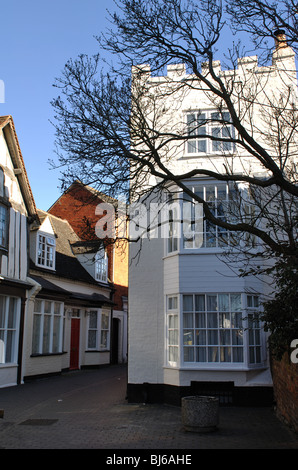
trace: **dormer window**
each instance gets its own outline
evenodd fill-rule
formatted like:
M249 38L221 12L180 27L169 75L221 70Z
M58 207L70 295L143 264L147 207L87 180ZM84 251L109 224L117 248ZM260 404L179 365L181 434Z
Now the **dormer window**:
M95 279L98 281L103 282L107 282L108 276L108 260L106 252L104 250L100 250L96 255L95 260Z
M37 265L40 266L51 269L55 269L55 248L56 244L54 238L45 234L38 234L37 245Z

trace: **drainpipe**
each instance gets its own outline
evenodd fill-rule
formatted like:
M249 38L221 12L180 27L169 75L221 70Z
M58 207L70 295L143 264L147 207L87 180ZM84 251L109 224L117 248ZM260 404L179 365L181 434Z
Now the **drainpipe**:
M23 383L23 369L22 371L23 365L23 359L24 353L23 348L25 343L26 346L26 338L28 329L26 328L26 324L28 316L28 301L30 301L32 297L35 297L41 289L41 285L31 278L27 276L26 281L33 286L29 291L28 289L27 298L21 298L21 309L20 326L19 337L18 360L18 367L17 380L17 384Z

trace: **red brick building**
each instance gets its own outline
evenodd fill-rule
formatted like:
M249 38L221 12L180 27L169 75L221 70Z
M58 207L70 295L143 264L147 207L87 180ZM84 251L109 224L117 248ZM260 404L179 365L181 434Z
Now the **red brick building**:
M96 235L95 227L101 216L96 214L96 209L100 203L111 203L115 209L115 214L117 214L117 201L95 190L89 186L88 187L77 181L72 184L50 208L48 212L57 217L67 220L80 239L91 245L98 246L102 241ZM127 316L128 284L128 244L123 240L116 241L112 240L105 240L105 249L108 260L108 281L113 284L114 289L113 302L114 300L113 321L113 340L112 362L124 362L127 358Z

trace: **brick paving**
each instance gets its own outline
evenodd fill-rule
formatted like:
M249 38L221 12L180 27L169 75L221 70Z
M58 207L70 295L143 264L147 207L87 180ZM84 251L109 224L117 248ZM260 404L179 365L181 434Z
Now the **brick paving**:
M126 390L126 366L112 366L98 370L89 370L65 373L60 376L34 381L15 387L0 389L0 409L4 410L4 416L0 421L0 449L122 449L127 451L131 449L163 450L212 449L298 449L298 435L294 433L277 419L272 408L220 407L220 422L217 432L203 434L184 432L181 422L181 411L179 407L164 405L128 404L125 398Z

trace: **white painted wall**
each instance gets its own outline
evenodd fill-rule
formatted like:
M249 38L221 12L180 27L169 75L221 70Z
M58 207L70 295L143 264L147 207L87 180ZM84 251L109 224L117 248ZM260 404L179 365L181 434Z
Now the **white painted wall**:
M184 253L165 256L164 240L158 239L150 241L146 239L140 244L130 243L129 295L129 333L128 384L165 383L175 385L190 385L191 380L203 381L208 380L233 380L236 386L271 385L271 378L269 368L254 370L236 370L224 364L221 370L199 370L199 366L192 369L181 370L165 366L165 295L183 293L234 292L245 293L251 289L267 293L267 286L253 277L243 278L236 277L226 264L219 260L215 251L199 250L195 253ZM148 87L148 91L155 100L155 108L160 111L159 116L153 116L161 130L181 130L187 111L216 109L205 92L200 89L202 83L196 84L185 93L180 90L179 85L182 79L191 83L192 77L186 75L184 64L168 66L168 77L152 77L148 66L143 66L147 73L142 79ZM218 73L224 81L231 80L246 83L248 90L256 90L259 103L275 99L276 90L281 92L290 86L296 91L297 85L294 52L288 47L273 54L273 64L267 67L258 67L257 57L249 57L239 60L237 71L221 71L219 61L216 65ZM257 173L262 170L259 163L240 149L231 157L198 155L192 156L186 154L184 145L167 149L164 162L175 174L201 167L218 171L224 171L224 165L229 161L233 166L235 172L245 169L248 174ZM257 102L252 105L253 125L262 128L263 118L259 106ZM149 177L147 181L148 188L157 183L155 177ZM255 130L255 135L264 146L268 145L262 138L261 134ZM243 117L243 122L250 126L252 122ZM174 90L165 97L164 90ZM150 121L150 105L146 110ZM140 187L141 195L144 190L144 185Z

